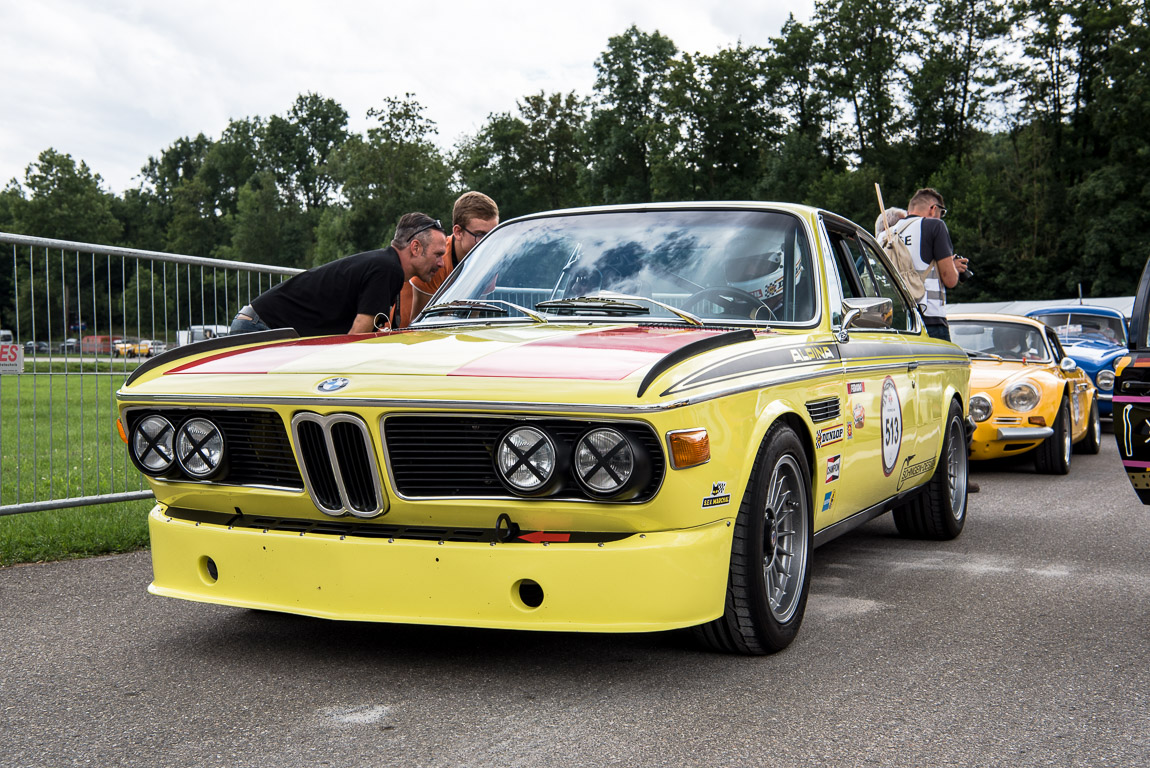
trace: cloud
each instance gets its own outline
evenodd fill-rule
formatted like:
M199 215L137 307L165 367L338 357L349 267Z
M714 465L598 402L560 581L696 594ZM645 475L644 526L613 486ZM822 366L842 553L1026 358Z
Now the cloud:
M660 30L685 51L708 53L736 43L762 45L778 34L789 10L802 20L809 19L814 0L769 4L736 0L712 8L695 0L653 2L592 0L560 5L515 0L484 6L453 0L399 5L358 0L286 0L272 4L235 0L203 0L194 4L122 0L91 4L78 0L41 0L35 3L0 3L0 103L0 182L24 176L24 168L49 146L86 162L115 192L130 187L145 162L178 139L202 133L217 138L230 119L286 113L300 93L315 92L338 101L349 113L352 131L367 129L366 111L388 97L412 93L438 127L440 144L446 148L479 129L491 113L516 112L516 101L537 91L592 94L595 62L608 40L634 24L646 31Z

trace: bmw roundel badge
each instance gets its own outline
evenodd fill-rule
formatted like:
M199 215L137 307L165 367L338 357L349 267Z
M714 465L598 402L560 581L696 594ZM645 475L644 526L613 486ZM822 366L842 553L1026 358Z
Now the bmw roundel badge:
M323 381L316 387L319 391L327 393L334 392L342 389L350 383L348 378L340 377L333 377Z

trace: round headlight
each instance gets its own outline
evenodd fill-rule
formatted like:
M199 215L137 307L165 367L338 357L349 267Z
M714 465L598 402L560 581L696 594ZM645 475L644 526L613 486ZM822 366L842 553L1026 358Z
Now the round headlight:
M1113 390L1115 379L1115 372L1109 369L1104 369L1097 374L1096 381L1096 385L1100 390L1109 391Z
M496 469L501 479L513 492L524 495L538 495L548 492L554 484L558 459L555 444L547 433L538 428L530 426L520 426L512 429L503 436L498 445L495 459Z
M1011 386L1004 392L1003 400L1006 405L1013 410L1021 412L1026 412L1035 408L1040 400L1039 389L1029 381L1022 381Z
M194 479L205 479L218 472L223 462L225 445L222 433L214 423L205 418L192 418L183 423L178 429L175 446L176 456L181 468Z
M971 418L976 422L983 422L990 418L993 412L993 403L990 398L983 394L976 394L970 398L969 405Z
M152 415L143 419L134 427L130 443L132 457L139 468L146 473L152 475L162 474L170 469L175 459L173 448L174 432L172 425L165 417Z
M633 495L644 486L649 478L649 462L645 450L623 433L613 428L596 428L585 433L576 444L573 461L573 468L577 481L592 496L616 498Z

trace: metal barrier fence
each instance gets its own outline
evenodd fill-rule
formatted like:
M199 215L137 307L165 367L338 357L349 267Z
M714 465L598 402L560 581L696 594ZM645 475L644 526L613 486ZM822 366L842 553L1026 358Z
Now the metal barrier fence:
M0 284L0 344L17 344L17 360L0 360L0 515L150 498L152 494L128 458L116 426L115 391L142 360L171 347L226 331L236 311L264 290L301 270L0 233Z

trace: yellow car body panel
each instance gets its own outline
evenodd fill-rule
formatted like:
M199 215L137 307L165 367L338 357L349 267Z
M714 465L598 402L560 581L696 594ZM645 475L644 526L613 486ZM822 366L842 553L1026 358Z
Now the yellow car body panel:
M702 624L723 614L734 526L766 433L784 420L806 445L815 543L929 482L942 446L943 425L952 402L965 409L968 397L968 359L954 346L924 334L855 327L843 341L825 300L834 290L820 272L817 290L824 303L808 327L759 327L732 337L731 329L610 322L493 323L246 344L240 336L180 348L148 361L118 393L121 418L129 434L149 414L169 414L174 421L198 413L283 426L284 473L297 469L306 477L299 487L189 480L172 474L147 477L159 503L150 517L156 595L341 619L549 630L650 631ZM388 429L410 417L447 423L462 419L481 430L489 423L627 427L661 451L662 475L638 498L607 503L593 498L523 498L500 488L486 496L435 490L411 491ZM368 519L327 514L301 457L300 415L312 420L351 416L368 437L368 463L379 482L380 511ZM702 428L710 435L709 461L675 469L668 444L675 433ZM537 608L524 604L523 582L536 583L544 597ZM819 227L816 211L791 207L815 233ZM896 443L883 440L884 416L898 428ZM699 352L668 362L687 345L699 343ZM506 536L502 515L525 536ZM816 264L825 257L817 237ZM338 389L322 391L336 377Z
M993 403L993 414L985 421L976 423L969 454L972 460L989 460L1026 453L1041 445L1046 437L1026 438L1027 431L1053 426L1064 398L1070 406L1072 444L1086 438L1091 410L1096 391L1089 377L1082 369L1064 370L1052 360L1021 360L976 358L971 361L970 396L984 395ZM950 316L952 323L970 322L987 323L1009 322L1045 333L1043 324L1035 319L1019 316L982 313L963 313ZM1003 397L1007 389L1024 381L1032 383L1040 393L1039 403L1033 409L1023 412L1014 410L1006 404Z

